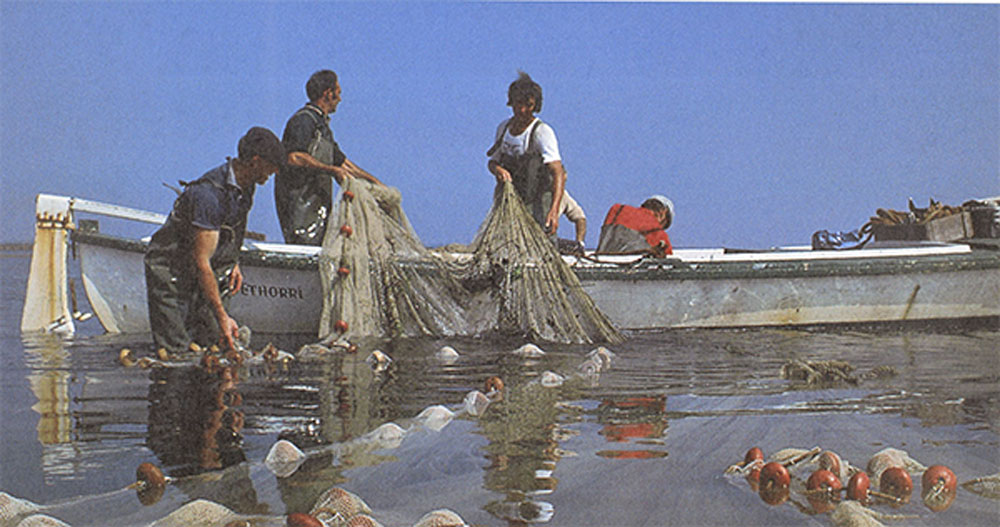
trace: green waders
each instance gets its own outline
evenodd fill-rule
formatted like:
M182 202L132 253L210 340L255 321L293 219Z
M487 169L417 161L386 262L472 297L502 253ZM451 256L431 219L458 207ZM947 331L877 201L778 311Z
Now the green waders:
M289 166L283 169L282 180L275 180L275 196L277 212L285 243L318 246L322 244L331 211L333 191L333 176L318 170ZM309 108L302 108L296 115L304 113L313 119L315 129L307 150L308 154L322 163L332 165L335 159L335 150L334 143L326 139L323 134L324 123Z
M149 317L155 349L164 348L171 353L185 352L193 342L206 347L219 342L221 332L214 311L201 291L191 253L194 227L179 218L177 202L165 225L154 234L144 259ZM228 310L228 299L237 292L228 290L229 278L236 263L245 228L245 214L236 226L223 225L220 230L219 243L211 261L212 267L224 306ZM202 178L190 184L219 184L206 178Z
M541 153L532 151L535 129L542 121L536 120L531 129L525 155L519 156L513 156L502 153L498 163L511 174L514 189L538 224L544 229L547 215L551 207L553 195L552 185L553 181L551 172L543 161ZM500 135L494 147L498 148L506 129ZM555 242L556 238L553 234L550 238ZM492 153L492 148L488 155Z

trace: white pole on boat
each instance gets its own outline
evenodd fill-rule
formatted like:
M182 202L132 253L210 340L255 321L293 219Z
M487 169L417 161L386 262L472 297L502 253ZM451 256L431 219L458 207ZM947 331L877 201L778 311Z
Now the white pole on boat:
M36 223L31 264L20 330L24 332L42 331L66 334L72 334L75 330L67 299L67 240L69 230L74 228L69 198L40 194L36 197Z

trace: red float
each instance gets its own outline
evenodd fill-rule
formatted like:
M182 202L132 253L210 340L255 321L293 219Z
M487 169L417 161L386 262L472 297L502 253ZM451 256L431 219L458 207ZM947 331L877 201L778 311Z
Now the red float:
M859 501L863 503L868 501L869 497L870 479L865 472L857 472L849 479L847 487L847 498L851 500Z
M504 390L504 384L501 378L497 376L492 376L487 378L484 384L485 393L490 394L491 392L500 393Z
M829 451L824 451L819 455L818 464L819 468L828 470L839 478L841 471L841 463L840 458L836 453Z
M790 492L788 487L778 487L767 489L762 486L759 491L759 495L764 502L770 505L774 506L782 504L789 498Z
M760 472L759 479L761 492L772 489L787 488L790 482L790 475L787 469L783 464L775 462L769 462L764 465Z
M342 199L348 201L352 201L354 197L354 193L346 189L343 193Z
M338 268L337 272L340 277L344 277L348 276L350 273L350 269L344 266L342 266Z
M953 471L944 465L933 465L926 470L922 477L922 494L925 495L939 486L941 491L950 492L955 492L957 489L957 479Z
M763 460L764 456L762 450L758 447L753 447L746 452L744 460L744 465L747 465L756 460Z
M353 232L353 230L349 225L345 224L340 228L340 233L347 237L351 236Z
M337 320L334 325L334 329L339 333L345 333L348 329L348 323L343 320Z
M826 469L818 469L808 479L806 484L807 490L824 490L832 494L833 491L838 491L842 488L842 484L839 478L832 472Z
M834 492L841 490L842 485L838 477L832 472L826 469L818 469L811 475L807 481L807 490L811 492L807 495L807 499L816 513L824 513L834 509L834 499L840 496Z
M904 504L908 502L912 493L913 487L912 479L908 473L901 467L890 467L883 472L880 479L879 487L881 492L889 495L897 499L899 504Z
M957 492L957 479L954 473L948 467L941 465L934 465L925 470L922 479L922 496L925 506L935 512L941 512L949 508L955 499Z
M746 479L749 485L753 491L759 491L759 483L761 467L760 463L756 463L750 470L746 475Z
M313 517L307 514L301 513L293 513L288 515L286 522L286 527L323 527L323 524Z
M143 505L148 506L157 503L164 493L166 484L166 479L161 470L151 463L145 462L137 466L136 475L136 490L138 499Z

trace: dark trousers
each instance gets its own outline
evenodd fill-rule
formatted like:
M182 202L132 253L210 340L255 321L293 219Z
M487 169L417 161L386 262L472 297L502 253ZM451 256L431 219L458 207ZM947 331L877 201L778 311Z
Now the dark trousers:
M192 277L176 277L169 266L146 263L145 273L149 319L155 349L164 348L171 353L185 352L192 341L206 347L218 342L221 334L214 312L202 293L196 279ZM228 295L221 292L224 305L228 311Z

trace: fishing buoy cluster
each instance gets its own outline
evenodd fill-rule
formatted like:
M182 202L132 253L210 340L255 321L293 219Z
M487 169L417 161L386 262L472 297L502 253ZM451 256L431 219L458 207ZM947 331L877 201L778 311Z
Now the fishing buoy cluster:
M888 447L871 456L864 470L853 466L834 452L817 447L808 450L791 448L778 451L766 460L760 447L752 447L746 453L743 460L727 468L726 474L743 476L754 491L758 492L762 500L769 505L779 505L791 499L793 490L805 496L812 513L824 513L841 509L840 504L846 501L857 502L861 507L854 505L847 506L839 514L865 510L864 506L882 504L897 508L908 503L914 489L913 474L921 477L921 497L926 507L934 512L942 512L950 507L955 498L958 483L954 472L943 464L926 467L901 450ZM871 489L873 481L878 483L878 490Z
M209 373L216 373L221 370L233 366L279 366L287 369L289 363L296 359L295 355L277 348L273 343L269 343L256 352L250 349L251 331L247 326L241 326L238 331L236 340L234 338L235 350L222 351L217 344L204 348L196 343L190 343L186 352L178 356L172 355L164 348L157 349L153 357L136 357L134 351L128 348L121 349L118 356L119 363L127 368L138 367L143 369L198 365Z

